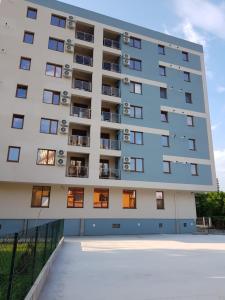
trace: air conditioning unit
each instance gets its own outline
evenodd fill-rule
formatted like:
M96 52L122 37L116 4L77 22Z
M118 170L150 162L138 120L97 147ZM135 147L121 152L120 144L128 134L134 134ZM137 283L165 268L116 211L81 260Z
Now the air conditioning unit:
M67 134L68 132L68 127L65 127L61 126L59 130L61 134Z
M73 45L71 44L66 44L65 49L67 52L72 53L73 51Z
M64 166L65 164L65 158L58 158L57 161L56 161L58 166Z
M60 94L62 94L62 97L69 97L69 92L68 91L64 91Z
M124 77L126 78L123 78L123 83L125 84L129 84L130 82L129 78L128 77Z
M130 135L130 130L128 128L124 128L126 129L123 129L123 134L126 135Z
M124 102L123 105L124 108L126 108L130 109L130 103L128 102Z
M130 164L131 159L129 158L131 157L125 156L124 155L123 160L124 165L126 162L126 164Z
M61 119L61 126L68 127L68 123L67 120L63 119L62 121Z
M130 115L130 108L124 107L123 108L123 114L126 115Z
M69 98L65 97L62 97L61 100L61 104L64 105L68 105L70 101Z
M126 171L130 171L130 164L124 163L123 166L123 170Z
M130 141L130 135L123 135L123 141L129 143Z
M71 66L67 64L64 66L63 73L64 77L71 77L71 71L72 71L70 67Z
M70 29L75 29L75 21L73 16L69 16L67 20L67 27Z
M124 54L123 58L123 62L124 66L129 66L130 64L130 55L128 54Z
M130 41L129 34L128 32L124 32L123 37L123 41L125 44L129 44Z
M57 156L60 157L65 157L66 152L63 150L61 149L57 151Z

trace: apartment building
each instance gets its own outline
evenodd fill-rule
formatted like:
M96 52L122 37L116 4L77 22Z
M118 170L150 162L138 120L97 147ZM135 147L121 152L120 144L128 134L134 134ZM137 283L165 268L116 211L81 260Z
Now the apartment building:
M194 191L216 191L216 181L208 105L203 51L202 46L106 16L53 0L2 0L0 6L1 23L0 82L1 107L0 116L1 135L0 154L0 232L4 233L54 219L65 218L65 234L72 235L135 234L168 233L191 233L195 231L195 220L196 216Z

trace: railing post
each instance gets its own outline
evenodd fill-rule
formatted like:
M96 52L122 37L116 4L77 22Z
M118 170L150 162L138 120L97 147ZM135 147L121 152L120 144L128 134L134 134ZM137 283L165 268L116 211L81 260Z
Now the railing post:
M45 264L46 258L47 245L48 233L48 222L46 225L45 238L44 253L43 258Z
M36 258L37 240L38 242L38 231L39 227L36 227L35 231L35 235L34 250L33 255L32 270L32 275L31 280L32 278L32 285L34 281L35 270Z
M12 253L11 264L9 278L7 294L7 298L6 298L7 300L11 299L11 295L13 283L14 272L15 262L16 254L18 239L18 233L15 233L14 238L13 249Z

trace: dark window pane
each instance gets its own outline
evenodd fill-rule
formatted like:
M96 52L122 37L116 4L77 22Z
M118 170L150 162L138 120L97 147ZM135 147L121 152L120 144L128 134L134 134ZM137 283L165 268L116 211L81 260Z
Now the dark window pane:
M60 27L65 28L66 22L66 18L54 15L52 15L51 18L51 23L49 24Z
M17 147L10 146L8 150L8 156L7 160L13 162L17 162L19 161L20 149L21 148Z
M31 60L31 59L21 57L20 64L20 69L26 70L30 70Z
M34 36L34 34L29 32L25 32L24 35L24 39L22 40L26 43L33 44Z
M18 85L17 84L16 97L21 98L26 98L27 96L27 88L26 86Z
M32 8L28 8L27 11L27 17L32 19L36 19L37 17L37 9Z
M23 128L24 116L20 115L13 115L12 128L21 129Z

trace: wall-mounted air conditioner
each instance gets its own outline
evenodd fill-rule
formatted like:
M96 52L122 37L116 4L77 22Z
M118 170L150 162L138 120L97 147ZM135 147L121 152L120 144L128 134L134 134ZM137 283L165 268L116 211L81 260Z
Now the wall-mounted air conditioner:
M75 20L73 16L69 16L67 19L67 27L70 29L75 29Z
M66 161L66 159L64 158L58 158L56 161L57 165L60 166L64 166Z
M72 70L69 64L66 64L63 69L63 76L68 78L71 77L72 73Z
M66 152L64 152L66 151L61 149L57 151L57 156L60 157L65 157Z
M129 78L128 77L124 77L126 78L123 78L123 83L125 84L129 84L130 82Z
M123 135L123 141L129 143L130 141L130 135Z
M123 55L123 65L125 66L129 66L130 64L130 55L126 53Z
M123 170L126 171L130 171L130 165L131 164L125 163L123 165Z
M123 129L123 134L126 135L130 135L130 129L126 128Z
M129 34L128 32L124 32L123 37L123 41L125 44L129 44L130 41Z
M60 126L59 131L61 134L67 134L68 132L68 127Z
M62 125L60 126L68 127L68 123L67 120L63 119L64 120L61 120L60 124Z

